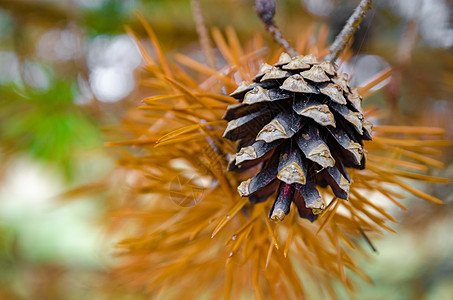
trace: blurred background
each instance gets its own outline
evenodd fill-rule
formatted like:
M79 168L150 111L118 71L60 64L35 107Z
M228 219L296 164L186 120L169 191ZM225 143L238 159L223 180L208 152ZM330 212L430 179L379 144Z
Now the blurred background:
M104 142L126 136L117 127L127 111L135 108L147 93L139 85L142 58L132 39L125 32L125 25L129 26L146 42L145 33L134 14L134 9L140 11L153 27L167 54L182 53L202 61L190 0L0 0L0 299L139 299L139 296L109 284L114 238L106 234L110 196L106 187L99 184L114 170L116 157L104 147ZM447 130L446 139L453 139L453 0L375 0L373 9L369 13L356 36L353 46L354 56L347 72L353 75L352 84L359 84L389 65L395 70L388 85L363 103L380 106L387 112L386 118L393 124L443 127ZM453 189L451 185L414 184L445 201L441 207L410 196L404 202L410 209L406 211L389 208L399 223L390 225L398 234L387 234L374 241L378 253L360 263L376 282L374 286L362 284L357 299L453 299ZM279 0L276 21L291 41L302 29L299 24L314 24L317 29L325 25L331 26L329 40L339 31L359 1L323 0ZM253 0L201 0L206 26L224 28L232 25L244 42L258 31L267 37L259 20L253 13ZM453 178L452 148L446 148L440 156L445 163L445 169L433 171L433 175ZM84 184L86 190L72 190Z

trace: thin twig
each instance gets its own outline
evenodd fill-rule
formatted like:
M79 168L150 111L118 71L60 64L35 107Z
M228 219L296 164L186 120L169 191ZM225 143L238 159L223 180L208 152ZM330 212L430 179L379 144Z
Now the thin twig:
M203 54L204 54L208 66L214 69L216 68L216 63L214 53L213 55L212 45L204 19L200 2L199 0L191 0L192 11L195 23L196 23L196 28L199 38Z
M336 61L358 28L364 17L366 13L371 6L373 1L371 0L362 0L358 6L350 17L340 33L336 37L333 43L329 49L329 54L323 59L326 61L332 62L332 63Z
M290 56L294 57L299 55L297 52L289 43L283 36L279 29L273 24L274 25L266 25L266 29L272 36L275 42L279 43L285 50Z
M261 20L264 22L266 30L271 34L275 42L279 43L285 50L289 55L294 56L298 55L297 51L292 47L286 39L285 39L273 20L275 13L275 0L255 0L255 9Z

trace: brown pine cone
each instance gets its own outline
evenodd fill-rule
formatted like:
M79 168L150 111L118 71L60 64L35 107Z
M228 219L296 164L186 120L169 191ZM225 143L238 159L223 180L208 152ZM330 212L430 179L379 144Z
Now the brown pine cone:
M252 203L262 202L276 192L276 198L269 215L272 220L281 221L289 211L292 200L297 206L300 216L314 221L326 206L315 186L325 187L329 185L337 198L348 199L351 180L346 168L364 168L365 162L363 140L371 140L371 123L364 120L361 108L361 99L356 89L349 88L346 74L338 76L335 67L329 62L318 62L314 55L291 57L286 53L282 53L278 62L272 66L267 64L263 65L251 84L244 82L230 95L242 103L229 106L223 118L229 122L223 136L233 141L239 141L238 152L229 167L230 171L242 172L253 167L261 169L255 176L241 183L238 190L242 197L248 196Z

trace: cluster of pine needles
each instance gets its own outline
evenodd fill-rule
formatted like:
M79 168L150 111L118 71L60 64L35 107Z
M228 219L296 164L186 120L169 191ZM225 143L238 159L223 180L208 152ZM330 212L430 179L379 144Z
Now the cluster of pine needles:
M127 225L119 233L128 236L117 245L122 264L116 271L118 279L132 287L146 291L157 297L195 299L201 297L233 299L253 296L257 299L300 299L318 293L324 297L336 298L335 282L339 281L352 296L357 287L353 278L359 277L367 282L372 282L353 257L368 254L373 246L371 238L384 231L394 232L388 223L396 221L384 207L390 202L401 209L407 209L401 202L406 192L440 205L441 200L413 187L410 180L447 184L447 180L426 175L430 167L439 168L444 164L433 158L439 147L447 146L450 142L440 139L444 131L439 128L393 126L375 126L373 140L365 142L364 148L367 152L367 164L364 170L348 169L353 182L350 188L349 201L336 198L330 189L321 189L320 193L327 206L317 220L312 223L299 217L294 207L282 222L275 223L269 219L268 214L272 201L251 205L247 197L241 198L235 189L247 174L227 172L228 158L237 151L235 143L222 138L227 122L221 119L229 104L237 104L236 100L228 96L241 81L251 81L263 62L271 64L278 60L282 50L269 51L260 35L254 36L244 48L232 28L227 28L225 34L216 28L212 32L213 41L227 63L223 68L215 69L184 55L176 54L171 61L167 58L150 26L140 17L149 36L154 55L150 54L143 42L130 31L145 60L143 86L151 88L155 93L142 101L143 105L129 114L123 126L135 137L131 140L109 143L116 146L128 146L119 162L127 171L132 190L125 200L114 204L115 229L121 224ZM322 28L316 37L308 30L297 42L296 48L299 53L313 54L320 59L327 54L327 28ZM391 76L391 69L386 69L357 88L360 94L365 97L376 91L375 87ZM364 116L368 119L379 120L383 112L374 107L364 107ZM353 54L347 51L339 58L345 64Z

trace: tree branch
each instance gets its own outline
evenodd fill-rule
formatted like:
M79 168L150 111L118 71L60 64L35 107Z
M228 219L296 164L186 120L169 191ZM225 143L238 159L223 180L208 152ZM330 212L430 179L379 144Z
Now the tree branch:
M208 66L214 69L216 68L216 64L215 57L212 50L212 45L205 23L203 16L201 5L199 0L191 0L192 11L194 20L196 24L196 28L199 38L202 50L206 60Z
M332 63L336 61L343 51L358 28L364 17L372 4L373 0L362 0L351 16L347 21L341 32L337 35L333 43L329 49L329 53L324 59L324 60Z
M297 52L289 43L283 36L279 29L273 24L271 25L266 25L266 29L272 36L275 42L279 43L291 57L297 56L299 55Z
M274 0L255 0L255 9L260 18L265 25L266 30L270 33L273 38L275 42L279 43L285 50L288 54L294 57L298 55L297 51L292 47L286 39L285 39L273 20L275 13L276 6Z

